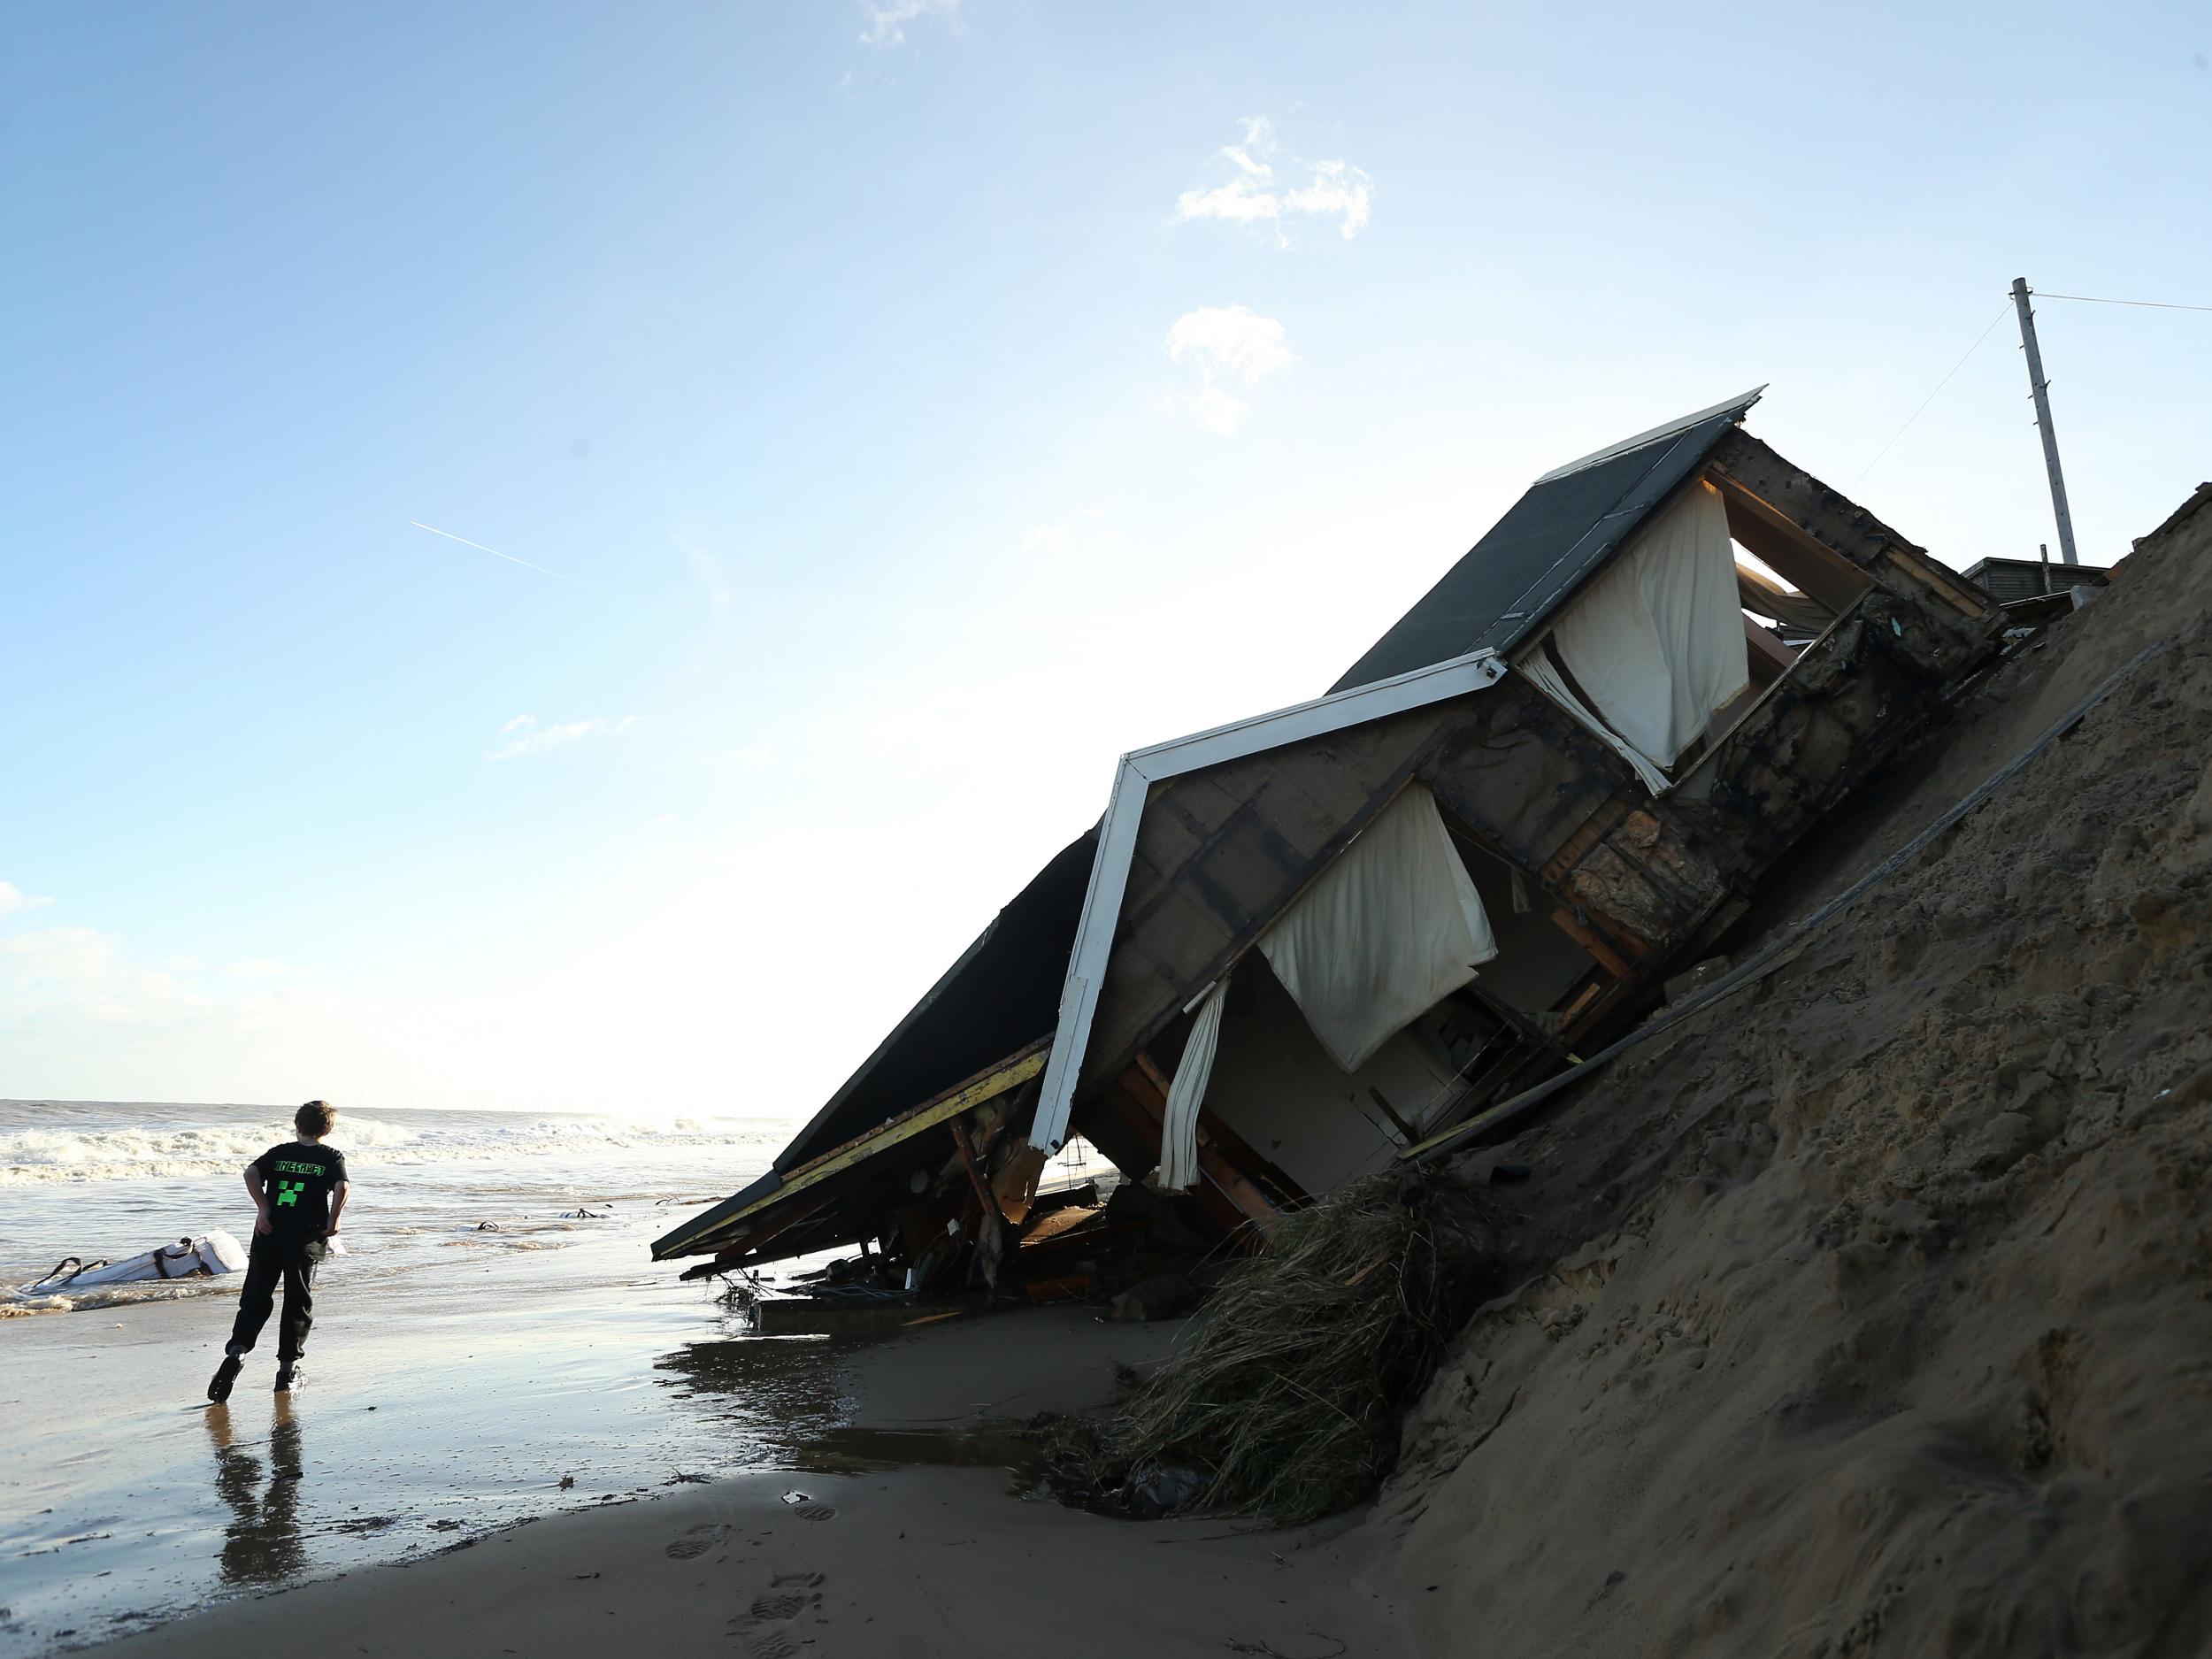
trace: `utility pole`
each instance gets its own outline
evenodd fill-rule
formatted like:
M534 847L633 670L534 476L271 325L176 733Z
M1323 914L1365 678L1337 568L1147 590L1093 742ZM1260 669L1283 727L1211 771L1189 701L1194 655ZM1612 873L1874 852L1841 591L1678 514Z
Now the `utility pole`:
M2024 278L2016 278L2010 289L2016 308L2039 427L2046 460L2062 561L2070 566L2079 564L2047 396L2047 383L2043 371L2030 301L2030 292Z

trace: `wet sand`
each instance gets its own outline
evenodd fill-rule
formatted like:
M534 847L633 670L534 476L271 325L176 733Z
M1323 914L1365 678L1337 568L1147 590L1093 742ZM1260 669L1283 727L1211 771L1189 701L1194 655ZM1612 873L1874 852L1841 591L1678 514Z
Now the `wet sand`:
M1217 1521L1144 1525L1094 1517L1021 1492L1023 1479L998 1463L1006 1442L988 1427L1041 1409L1078 1409L1104 1396L1115 1362L1148 1364L1164 1350L1176 1327L1105 1325L1084 1310L1050 1310L950 1324L840 1355L837 1363L850 1406L844 1427L788 1457L791 1471L755 1472L499 1531L431 1556L228 1603L111 1645L114 1655L187 1655L263 1650L318 1631L361 1654L559 1655L721 1649L775 1659L803 1653L977 1656L1037 1646L1071 1659L1094 1655L1397 1655L1399 1609L1366 1584L1368 1564L1341 1522L1292 1532L1250 1530Z
M222 1597L435 1549L522 1518L659 1490L677 1473L730 1474L785 1459L799 1440L848 1420L849 1399L835 1344L750 1339L708 1291L645 1266L627 1228L557 1251L495 1256L438 1278L356 1286L330 1274L320 1288L307 1387L286 1410L272 1392L273 1345L255 1353L227 1409L211 1411L203 1394L229 1324L234 1298L221 1295L0 1323L0 1406L11 1427L0 1440L0 1655L32 1655L94 1641Z
M1186 1655L1390 1655L1407 1651L1391 1632L1393 1609L1353 1584L1358 1571L1339 1541L1310 1533L1229 1536L1201 1522L1138 1526L1004 1495L1002 1479L986 1471L935 1469L872 1477L748 1476L655 1502L513 1529L449 1555L223 1608L104 1649L119 1658L273 1651L308 1640L373 1655L686 1654L729 1651L771 1659L810 1653L855 1655L988 1655L1034 1650L1073 1659Z

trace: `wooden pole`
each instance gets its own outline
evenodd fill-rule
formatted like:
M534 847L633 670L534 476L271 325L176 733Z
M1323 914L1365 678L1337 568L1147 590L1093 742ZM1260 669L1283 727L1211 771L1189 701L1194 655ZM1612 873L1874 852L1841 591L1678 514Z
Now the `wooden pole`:
M2011 289L2017 314L2050 487L2062 561L2069 566L2079 564L2047 396L2047 381L2043 370L2030 300L2030 291L2024 277L2016 279Z

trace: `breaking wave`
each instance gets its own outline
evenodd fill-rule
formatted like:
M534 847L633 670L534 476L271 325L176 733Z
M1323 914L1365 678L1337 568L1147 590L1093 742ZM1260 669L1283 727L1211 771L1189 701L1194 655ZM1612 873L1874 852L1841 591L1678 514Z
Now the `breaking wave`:
M591 1153L606 1149L726 1146L772 1138L770 1128L734 1119L716 1123L685 1118L660 1124L608 1118L534 1118L526 1115L426 1113L423 1116L469 1121L405 1125L381 1118L345 1117L329 1141L361 1168ZM284 1135L280 1125L260 1119L217 1125L186 1122L0 1127L0 1187L64 1182L180 1178L234 1172Z

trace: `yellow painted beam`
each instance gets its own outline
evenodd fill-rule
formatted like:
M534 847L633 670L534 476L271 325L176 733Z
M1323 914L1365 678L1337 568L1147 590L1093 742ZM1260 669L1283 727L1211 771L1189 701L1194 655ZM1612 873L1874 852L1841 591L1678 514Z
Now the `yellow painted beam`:
M725 1234L749 1218L890 1148L958 1117L1037 1076L1044 1068L1049 1041L1035 1045L950 1091L793 1171L776 1190L714 1225L713 1234ZM705 1233L681 1241L681 1248L691 1248L710 1235Z

